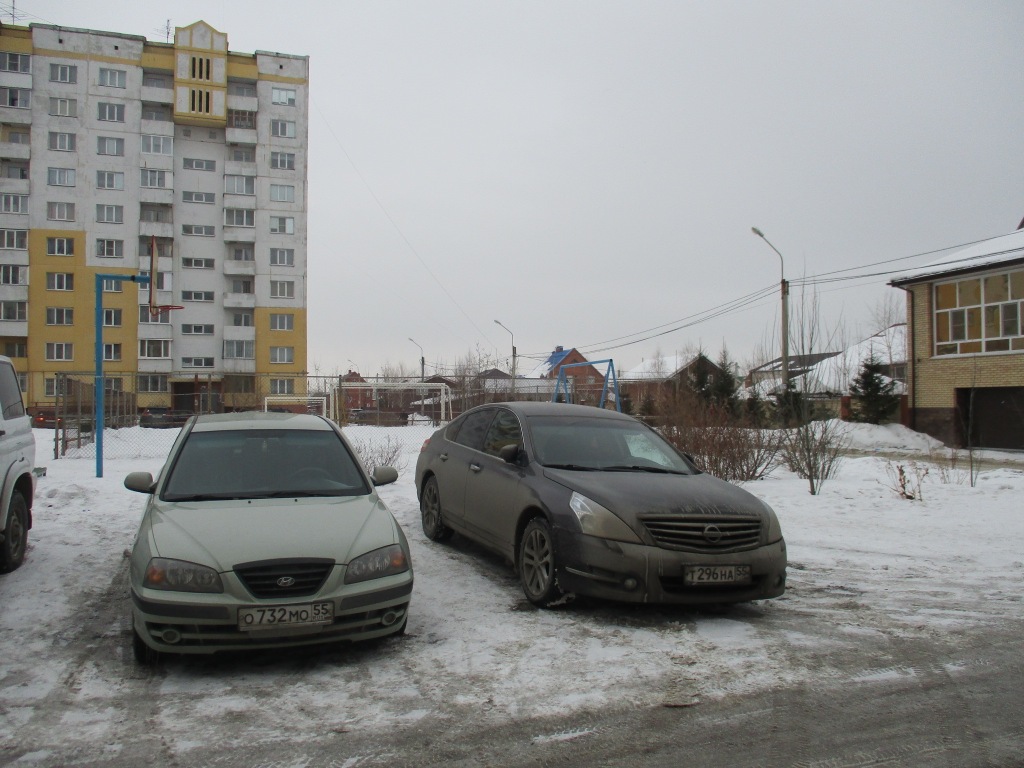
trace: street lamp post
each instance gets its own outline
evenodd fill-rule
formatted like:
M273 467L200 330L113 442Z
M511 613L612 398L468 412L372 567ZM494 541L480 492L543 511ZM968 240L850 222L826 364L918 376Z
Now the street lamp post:
M766 242L779 257L780 261L781 311L781 371L783 395L788 392L789 382L789 322L788 303L789 287L784 275L784 261L781 252L769 241L761 230L756 227L752 227L752 232Z
M517 352L514 340L514 333L496 318L494 322L510 333L512 344L511 382L510 389L510 399L514 399L516 382L516 370Z
M421 382L425 381L425 359L422 346L418 344L415 340L410 337L408 340L410 341L420 349L421 355L420 359L421 371Z

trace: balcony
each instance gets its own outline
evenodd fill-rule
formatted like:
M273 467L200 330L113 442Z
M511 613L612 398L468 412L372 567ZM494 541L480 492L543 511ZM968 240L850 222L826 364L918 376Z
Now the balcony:
M251 227L223 226L223 237L225 242L255 243L256 239L256 229Z
M151 188L148 187L139 189L139 199L140 203L153 204L172 205L174 201L174 191L172 187L158 188Z
M256 298L255 294L249 294L225 292L223 305L225 308L238 309L251 309L256 307Z
M241 128L227 127L225 133L225 139L228 144L257 145L257 132L255 128Z
M24 160L30 159L31 153L31 145L27 143L22 143L2 142L0 145L0 157L5 159Z
M229 160L224 163L224 171L225 175L258 176L258 171L257 166L255 162L249 163ZM249 207L244 205L240 207Z
M256 330L254 326L239 326L227 325L223 327L223 337L225 341L254 341L256 337Z
M174 238L174 226L172 222L144 221L139 222L139 234L141 237Z
M28 334L28 321L16 321L0 320L0 336L9 337L27 338Z
M138 338L145 340L164 340L172 338L172 324L160 324L146 323L138 325ZM171 320L175 320L172 315Z
M160 87L143 85L141 89L141 101L160 104L173 105L174 99L174 90L169 83L166 87Z
M0 177L0 193L15 194L21 194L25 195L30 194L31 188L31 183L28 178L22 179Z
M255 261L244 261L229 259L223 261L223 274L231 276L255 276L256 272Z
M223 372L227 374L247 374L256 372L256 365L254 359L226 358L222 360Z
M144 134L166 136L174 136L175 125L172 120L141 119L140 124L140 133Z
M254 96L243 96L229 93L227 96L227 109L248 112L258 112L258 98Z
M19 126L32 124L32 109L5 106L0 106L0 122Z

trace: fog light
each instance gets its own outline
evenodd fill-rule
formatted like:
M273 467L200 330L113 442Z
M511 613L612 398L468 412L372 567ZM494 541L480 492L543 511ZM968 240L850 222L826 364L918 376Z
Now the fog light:
M637 588L638 582L636 579L631 577L626 579L623 583L624 588L631 591Z
M394 624L401 616L400 612L391 611L387 611L381 618L381 623L385 626L390 626Z
M168 628L159 633L159 637L167 644L177 644L181 639L181 634L176 629Z

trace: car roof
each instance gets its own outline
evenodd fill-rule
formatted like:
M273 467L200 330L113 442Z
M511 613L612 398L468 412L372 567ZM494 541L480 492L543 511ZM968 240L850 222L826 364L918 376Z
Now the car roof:
M324 431L334 431L331 423L323 417L310 414L302 414L253 411L203 415L198 417L192 429L194 432L280 429Z
M634 420L631 416L616 411L590 406L551 402L523 401L509 402L489 404L478 408L495 407L504 407L521 416L577 416L623 420Z

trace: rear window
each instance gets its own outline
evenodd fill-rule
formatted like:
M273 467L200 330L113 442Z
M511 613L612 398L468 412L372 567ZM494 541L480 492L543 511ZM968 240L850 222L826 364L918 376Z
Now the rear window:
M0 405L4 419L10 419L26 415L22 395L16 374L12 364L7 361L0 361Z

